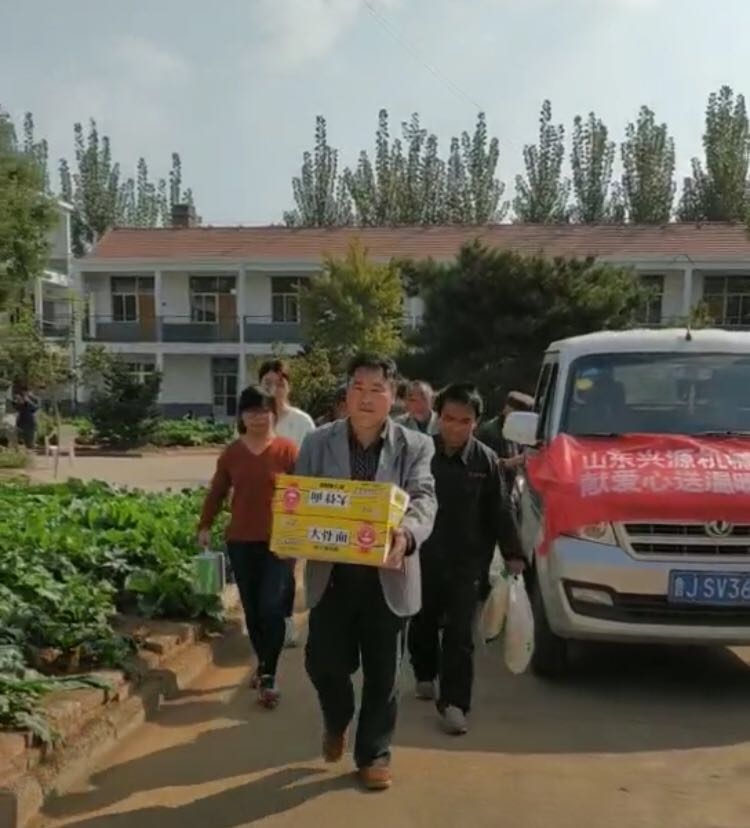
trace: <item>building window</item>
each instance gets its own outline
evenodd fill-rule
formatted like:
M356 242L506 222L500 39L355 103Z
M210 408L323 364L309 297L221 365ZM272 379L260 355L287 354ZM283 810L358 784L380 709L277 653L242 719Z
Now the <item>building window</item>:
M639 322L649 325L658 325L662 323L664 288L664 276L660 275L642 275L639 280L641 287L646 293L639 315Z
M238 362L236 358L229 357L225 358L219 357L212 359L213 406L220 416L234 417L237 413L238 367Z
M216 323L219 317L220 295L234 295L236 288L235 277L193 276L190 280L190 295L191 321L201 323Z
M272 295L272 322L277 323L299 323L301 319L299 298L301 288L307 284L308 279L301 277L272 277L271 285Z
M709 314L715 324L730 327L750 327L750 276L705 276L703 286L703 298Z
M154 277L111 277L112 306L112 319L116 322L137 322L139 318L139 309L138 296L153 295L154 291Z
M153 376L155 369L155 365L153 362L149 362L126 360L124 364L131 378L142 384L146 381L147 378Z

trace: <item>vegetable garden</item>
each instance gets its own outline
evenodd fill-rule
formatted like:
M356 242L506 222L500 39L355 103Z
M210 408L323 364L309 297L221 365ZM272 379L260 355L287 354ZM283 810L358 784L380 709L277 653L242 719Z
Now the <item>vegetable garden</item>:
M134 649L133 641L118 631L117 616L123 614L175 619L220 618L221 598L196 594L193 587L191 561L196 551L194 534L201 492L162 493L116 490L105 484L72 482L53 486L3 485L0 491L0 728L32 730L41 739L51 738L46 726L37 714L37 702L45 692L67 682L96 681L71 675L95 668L121 666Z

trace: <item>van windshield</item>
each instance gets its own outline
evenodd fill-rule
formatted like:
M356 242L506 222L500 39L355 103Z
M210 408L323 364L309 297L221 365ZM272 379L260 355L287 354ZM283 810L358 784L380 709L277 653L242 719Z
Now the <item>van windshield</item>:
M657 352L604 354L581 357L571 364L560 431L573 435L641 433L676 433L685 434L750 432L750 354L690 354Z

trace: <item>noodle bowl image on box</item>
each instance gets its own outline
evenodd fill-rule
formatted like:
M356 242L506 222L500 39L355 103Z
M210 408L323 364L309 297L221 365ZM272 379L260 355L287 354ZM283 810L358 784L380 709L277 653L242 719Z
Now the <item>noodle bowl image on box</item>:
M408 507L409 499L405 492L393 484L283 475L278 475L273 504L273 527L270 547L278 556L377 566L383 566L389 551L392 532L399 527Z

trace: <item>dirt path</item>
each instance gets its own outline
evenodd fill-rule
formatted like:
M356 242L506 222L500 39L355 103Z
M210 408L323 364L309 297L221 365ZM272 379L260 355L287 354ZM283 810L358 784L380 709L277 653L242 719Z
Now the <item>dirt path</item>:
M734 654L718 652L611 649L589 653L576 680L559 687L505 674L498 649L490 648L479 657L479 684L471 734L454 740L439 733L431 707L411 699L409 668L404 669L405 694L394 765L397 785L387 794L365 795L356 788L347 762L330 769L318 758L319 724L315 701L303 671L301 650L285 653L283 667L283 704L274 714L259 710L247 688L246 643L238 636L223 643L214 667L129 740L80 789L48 806L43 828L242 828L246 826L356 826L360 828L439 828L445 826L524 828L746 828L750 822L750 669Z
M204 453L146 454L141 457L130 456L120 457L76 457L72 465L66 456L60 459L58 479L63 481L70 477L88 480L101 480L114 484L155 490L176 489L205 485L211 478L219 451L215 453ZM43 456L36 456L28 473L32 480L45 483L54 481L52 462Z

